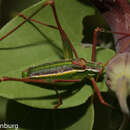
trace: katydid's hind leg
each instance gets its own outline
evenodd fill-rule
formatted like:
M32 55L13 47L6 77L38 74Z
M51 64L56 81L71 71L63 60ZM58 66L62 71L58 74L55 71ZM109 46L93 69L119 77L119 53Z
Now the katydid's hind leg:
M63 43L63 47L65 59L67 59L73 56L70 54L70 50L68 54L69 56L70 57L67 56L66 51L67 49L68 52L68 49L66 47L66 45L70 46L70 47L76 58L79 58L77 53L75 49L72 44L67 35L63 29L59 21L56 10L55 5L55 4L54 0L49 0L51 1L48 1L40 8L29 17L28 18L21 14L18 15L22 17L27 21L33 21L46 26L59 30ZM49 5L50 5L53 11L53 13L56 23L57 27L55 27L55 26L42 23L39 21L32 19L31 18L43 8L48 5Z
M102 104L109 107L114 108L114 107L110 105L110 104L105 101L104 100L102 96L98 87L94 78L90 78L90 80L91 80L95 91L99 99L99 100L101 103Z
M55 4L54 0L49 0L45 2L44 2L42 6L40 7L35 11L28 17L25 16L21 14L18 15L24 18L24 20L14 28L6 34L0 38L0 41L4 39L14 32L19 28L25 23L28 21L30 22L33 21L40 24L53 28L59 30L63 43L63 47L65 60L66 59L70 58L69 59L73 57L73 52L76 58L79 58L77 53L75 49L72 44L67 35L64 31L63 28L62 28L58 18L55 6ZM32 19L33 15L34 16L45 7L47 6L50 5L53 11L53 13L56 23L57 27L52 25L46 24L36 20ZM69 50L71 49L72 51ZM70 47L67 47L68 46Z
M62 98L57 89L55 86L55 83L58 82L80 82L82 80L70 80L58 79L60 80L56 79L58 80L53 80L52 83L54 88L56 92L56 94L58 97L58 105L57 103L54 107L54 109L57 109L62 103Z

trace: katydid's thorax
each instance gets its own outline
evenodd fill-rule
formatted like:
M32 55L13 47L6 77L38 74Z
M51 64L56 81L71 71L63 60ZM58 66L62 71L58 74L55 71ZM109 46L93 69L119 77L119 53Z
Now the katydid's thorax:
M101 72L102 66L97 63L93 62L85 62L85 68L83 68L80 66L76 64L73 64L75 63L73 62L77 60L62 60L60 61L53 62L51 63L47 63L32 67L29 68L23 72L23 76L24 78L27 77L34 79L53 79L51 80L56 79L81 79L81 80L88 77L96 75L100 70Z

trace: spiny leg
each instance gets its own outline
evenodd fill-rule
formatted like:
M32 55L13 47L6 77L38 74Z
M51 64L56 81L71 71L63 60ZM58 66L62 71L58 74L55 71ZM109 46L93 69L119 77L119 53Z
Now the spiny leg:
M97 36L98 32L100 32L104 29L102 28L97 27L95 30L94 28L93 37L92 50L91 61L95 62L96 58L96 48L97 40ZM98 74L96 78L96 82L97 81L102 73L103 73L104 69L104 65L102 65L102 69L101 70ZM103 63L99 63L97 64L101 64Z
M98 32L106 33L110 33L119 35L128 36L126 37L130 36L130 33L122 32L114 32L107 30L103 29L105 28L100 28L98 27L94 30L93 37L92 50L92 52L91 61L95 62L96 52L97 36ZM123 46L124 47L120 49L118 53L122 52L122 50L126 48L127 47L128 47L129 42L128 42ZM103 69L109 62L108 60L103 66ZM118 54L115 54L110 60L116 55Z
M130 33L122 32L114 32L107 30L106 30L103 28L96 27L98 28L94 29L93 36L92 50L91 62L92 61L94 61L95 63L96 51L97 37L98 32L109 33L120 35L126 36L130 36ZM126 46L128 45L124 45L123 50ZM120 52L122 51L121 49Z
M102 30L102 28L96 27L98 28L94 29L93 36L92 48L92 52L91 61L95 62L96 54L96 48L97 40L97 36L98 32L101 32Z

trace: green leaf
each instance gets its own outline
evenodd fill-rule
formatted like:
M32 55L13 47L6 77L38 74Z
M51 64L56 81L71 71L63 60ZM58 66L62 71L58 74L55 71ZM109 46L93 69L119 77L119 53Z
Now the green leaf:
M45 27L36 23L34 23L36 27L32 26L29 22L27 22L10 35L4 39L0 41L0 62L1 60L0 69L0 77L7 76L12 77L16 77L21 78L21 72L31 66L59 60L63 58L61 39L58 31L50 28ZM79 2L75 0L55 0L58 14L60 21L73 44L77 51L80 57L90 60L91 54L91 48L84 48L79 44L83 36L82 35L83 26L82 23L84 17L88 15L94 15L94 9ZM14 99L18 102L25 104L32 107L41 108L47 108L52 109L58 100L54 90L49 88L53 87L51 85L48 89L37 85L33 85L25 83L12 81L6 82L0 82L0 96L10 99ZM70 87L60 91L61 95L63 99L63 105L60 106L60 108L68 108L76 106L85 103L88 98L93 94L93 89L89 84L82 85L75 89L75 86ZM55 25L55 21L53 17L51 7L46 7L40 12L35 16L33 18L46 23ZM106 49L106 50L99 48L97 51L97 61L104 62L108 61L113 55L113 51ZM3 36L22 21L23 21L23 18L17 16L3 28L0 32L0 36ZM31 7L22 12L26 16L30 16L38 8L43 5L43 1ZM101 91L107 91L106 85L104 80L98 83L98 85Z

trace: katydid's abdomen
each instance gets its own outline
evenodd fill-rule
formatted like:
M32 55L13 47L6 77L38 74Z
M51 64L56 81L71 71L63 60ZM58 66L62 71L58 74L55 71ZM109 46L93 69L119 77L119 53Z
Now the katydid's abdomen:
M23 78L37 79L41 79L46 80L49 82L47 83L52 83L53 80L77 80L81 81L85 78L88 78L96 76L101 70L102 68L102 66L97 63L91 62L86 62L86 69L83 69L81 66L74 64L73 63L74 60L60 60L62 61L57 61L55 62L42 64L37 66L31 67L25 70L22 74ZM71 84L73 83L72 81Z

